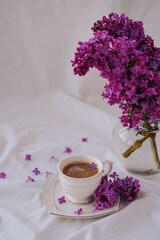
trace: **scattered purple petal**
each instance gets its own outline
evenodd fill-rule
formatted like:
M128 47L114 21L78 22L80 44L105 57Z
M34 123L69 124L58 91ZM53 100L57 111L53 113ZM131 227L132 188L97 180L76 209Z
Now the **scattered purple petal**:
M28 180L27 178L26 182L32 181L30 182L35 182L35 180L29 176L28 175Z
M97 163L96 165L93 161L91 165L90 163L90 168L95 169L97 167Z
M82 214L82 208L80 208L76 211L74 211L75 214L80 215Z
M7 174L3 172L0 173L0 178L4 178L2 179L6 178L6 176Z
M55 156L51 156L49 160L51 162L55 162L56 160Z
M61 204L62 204L66 202L65 196L62 196L62 197L58 199L60 205Z
M41 172L37 169L39 168L35 168L32 172L36 175L39 175L40 173Z
M94 204L95 208L93 212L93 213L98 210L102 210L104 209L98 206L100 205L95 205Z
M31 158L31 155L30 154L26 154L25 159L25 160L29 160L30 162Z
M52 174L52 172L50 172L46 171L46 177L47 179L48 175Z
M116 172L114 172L108 176L114 179L119 176L118 175Z
M71 148L67 147L66 148L64 152L65 153L71 153L72 152Z
M87 142L88 140L88 138L82 138L82 142Z

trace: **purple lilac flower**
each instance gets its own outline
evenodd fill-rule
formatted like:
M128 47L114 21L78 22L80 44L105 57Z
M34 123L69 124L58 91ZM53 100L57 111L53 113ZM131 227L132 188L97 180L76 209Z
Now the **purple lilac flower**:
M144 33L143 23L139 21L134 21L130 19L123 14L119 16L119 15L115 13L111 13L110 15L109 13L109 18L103 17L102 20L98 20L94 25L92 28L93 32L102 31L107 31L112 37L117 38L122 37L120 38L126 37L127 40L134 40L136 44L136 49L142 52L142 54L149 56L148 60L148 64L151 69L155 71L159 71L160 69L160 48L158 48L154 47L154 42L152 38Z
M62 196L62 197L58 199L60 205L61 204L62 204L66 202L65 196Z
M102 182L101 183L98 187L95 192L96 200L97 205L96 206L95 210L101 210L105 208L110 208L108 207L113 206L117 199L119 195L116 191L112 186L112 181L107 179L109 178L106 176L102 178Z
M2 179L6 178L6 176L7 174L3 172L0 173L0 178L4 178Z
M65 153L71 153L72 152L71 148L67 147L66 148L64 152Z
M71 61L75 74L84 75L93 67L100 71L100 76L107 79L102 96L111 105L118 104L122 112L120 119L124 127L134 128L140 125L145 126L144 123L155 124L160 120L160 102L159 98L160 94L160 48L154 47L154 43L152 38L144 34L143 23L128 18L124 14L120 16L118 14L110 13L109 18L103 17L102 21L100 20L95 23L93 28L92 28L94 35L88 42L79 42L79 46L76 53L73 61Z
M31 155L30 154L26 154L25 159L25 160L29 160L30 162L31 158Z
M122 197L129 201L132 201L136 199L139 191L140 189L140 185L138 180L136 178L134 181L133 177L129 177L127 176L126 178L121 180L121 188L120 193Z
M82 142L87 142L88 140L88 138L82 138Z
M76 211L74 211L75 214L80 215L82 214L82 210L84 209L80 208Z
M47 179L48 175L52 174L52 172L50 172L46 171L46 177Z
M110 15L109 13L109 18L103 17L102 20L98 20L94 25L92 28L93 32L102 31L106 30L105 31L109 32L109 34L115 38L120 37L125 37L130 40L134 40L138 43L138 47L142 47L145 45L143 44L147 44L147 41L146 40L148 39L148 45L150 42L150 45L153 45L153 40L150 38L145 37L144 33L143 24L142 22L138 21L134 21L131 19L130 19L123 14L119 16L119 15L115 13L111 13ZM146 43L143 42L146 41L146 42Z
M92 162L89 167L93 169L95 169L97 167L97 163L96 165L94 162Z
M31 182L35 182L35 180L29 176L28 175L28 180L27 178L26 182L31 181Z
M136 199L139 191L140 189L140 185L138 180L131 177L127 177L123 179L120 179L118 174L115 172L109 176L109 177L113 179L112 181L110 178L109 180L107 175L105 175L102 179L101 183L98 187L95 192L96 200L95 210L93 211L100 210L113 206L119 196L123 197L124 198L129 201L132 201Z
M32 172L36 175L39 175L40 173L41 172L37 169L39 168L35 168Z
M110 180L112 183L112 188L119 194L120 194L121 188L121 179L120 179L118 174L115 172L114 172L108 176L112 179L114 180Z

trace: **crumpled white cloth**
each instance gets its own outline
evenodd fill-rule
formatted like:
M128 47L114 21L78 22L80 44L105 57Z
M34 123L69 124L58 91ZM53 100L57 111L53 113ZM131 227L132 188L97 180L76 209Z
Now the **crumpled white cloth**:
M103 161L109 145L112 132L112 117L97 109L71 97L60 91L51 98L43 98L31 104L27 104L21 108L17 108L10 116L10 112L3 116L4 124L0 124L1 144L1 156L0 160L1 168L7 175L6 179L0 179L1 198L0 199L0 215L1 227L0 236L4 239L51 239L49 238L59 239L66 238L78 230L90 223L96 221L95 219L81 221L68 219L59 218L53 215L48 214L44 206L42 199L43 187L46 179L45 174L46 171L53 172L57 172L57 163L63 158L69 155L64 153L66 146L72 148L72 154L86 154L97 157ZM36 177L32 172L36 166L42 173ZM25 161L25 155L30 153L32 157L31 161ZM35 182L26 182L28 176L34 178ZM88 137L88 142L82 142L82 137ZM54 155L55 161L50 158ZM97 123L99 127L96 127Z
M127 239L134 240L150 240L159 239L160 231L159 225L160 221L160 174L144 178L140 177L141 191L137 199L133 202L128 204L124 202L121 203L120 211L115 214L102 218L81 220L61 218L47 213L43 201L43 188L46 178L46 171L56 172L58 162L69 154L64 153L66 147L70 147L73 152L69 155L86 154L94 156L103 161L108 159L114 162L113 171L117 171L122 176L130 175L121 165L113 150L112 143L112 132L120 113L118 107L110 107L100 96L106 81L99 77L99 73L95 70L91 71L84 77L74 76L70 61L72 59L79 40L84 41L92 37L92 33L90 29L95 21L112 12L124 13L135 20L142 20L147 34L152 35L158 47L159 37L160 5L160 1L141 0L127 1L121 0L83 0L79 1L71 0L34 0L17 1L1 0L0 5L0 130L0 172L5 172L7 175L5 179L0 179L0 240L48 240L52 239L57 240L79 240L102 239L123 240ZM36 176L32 171L37 167L42 174ZM25 161L25 154L31 154L31 161ZM29 176L34 178L35 182L26 182ZM88 137L88 143L82 142L82 137ZM50 158L55 155L55 161Z

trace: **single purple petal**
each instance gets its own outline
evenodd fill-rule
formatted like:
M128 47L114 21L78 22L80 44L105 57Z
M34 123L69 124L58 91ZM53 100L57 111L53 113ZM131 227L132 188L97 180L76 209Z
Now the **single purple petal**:
M95 205L94 204L95 208L93 212L93 213L98 210L102 210L104 209L98 206L100 205Z
M112 178L114 179L119 176L116 172L113 172L113 173L108 176Z
M0 173L0 178L4 178L2 179L6 178L6 176L7 174L3 172Z
M31 182L35 182L35 180L29 176L28 175L28 180L27 178L26 182L31 181Z
M76 211L74 211L75 214L80 215L82 214L82 208L80 208Z
M52 174L52 172L50 172L46 171L46 177L47 179L48 175Z
M62 197L58 199L60 205L61 204L62 204L66 202L65 196L62 196Z
M65 153L71 153L72 152L71 148L67 147L66 148L64 152Z
M55 156L51 156L50 158L51 160L55 160Z
M82 142L87 142L88 140L88 138L82 138Z
M95 169L97 167L97 163L96 165L93 161L91 165L90 163L90 168Z
M31 158L31 155L30 154L26 154L25 159L25 160L29 160L30 162Z
M51 162L56 162L56 160L55 156L51 156L49 160Z
M40 173L41 172L37 169L39 168L35 168L32 172L36 175L39 175Z

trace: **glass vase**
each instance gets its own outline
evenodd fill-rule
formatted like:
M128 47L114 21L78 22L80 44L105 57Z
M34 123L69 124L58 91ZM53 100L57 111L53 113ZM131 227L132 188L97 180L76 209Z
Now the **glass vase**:
M136 135L137 132L132 129L128 130L129 129L124 127L120 124L117 124L114 129L113 134L113 146L121 163L126 170L136 173L150 174L151 173L159 173L160 171L160 166L158 166L158 164L155 159L155 152L153 148L153 145L152 140L150 137L146 139L145 140L139 148L135 149L127 158L122 155L138 140L142 139L143 135ZM160 157L160 131L158 130L153 133L154 137L155 135L154 139L156 147L156 150L157 158Z

